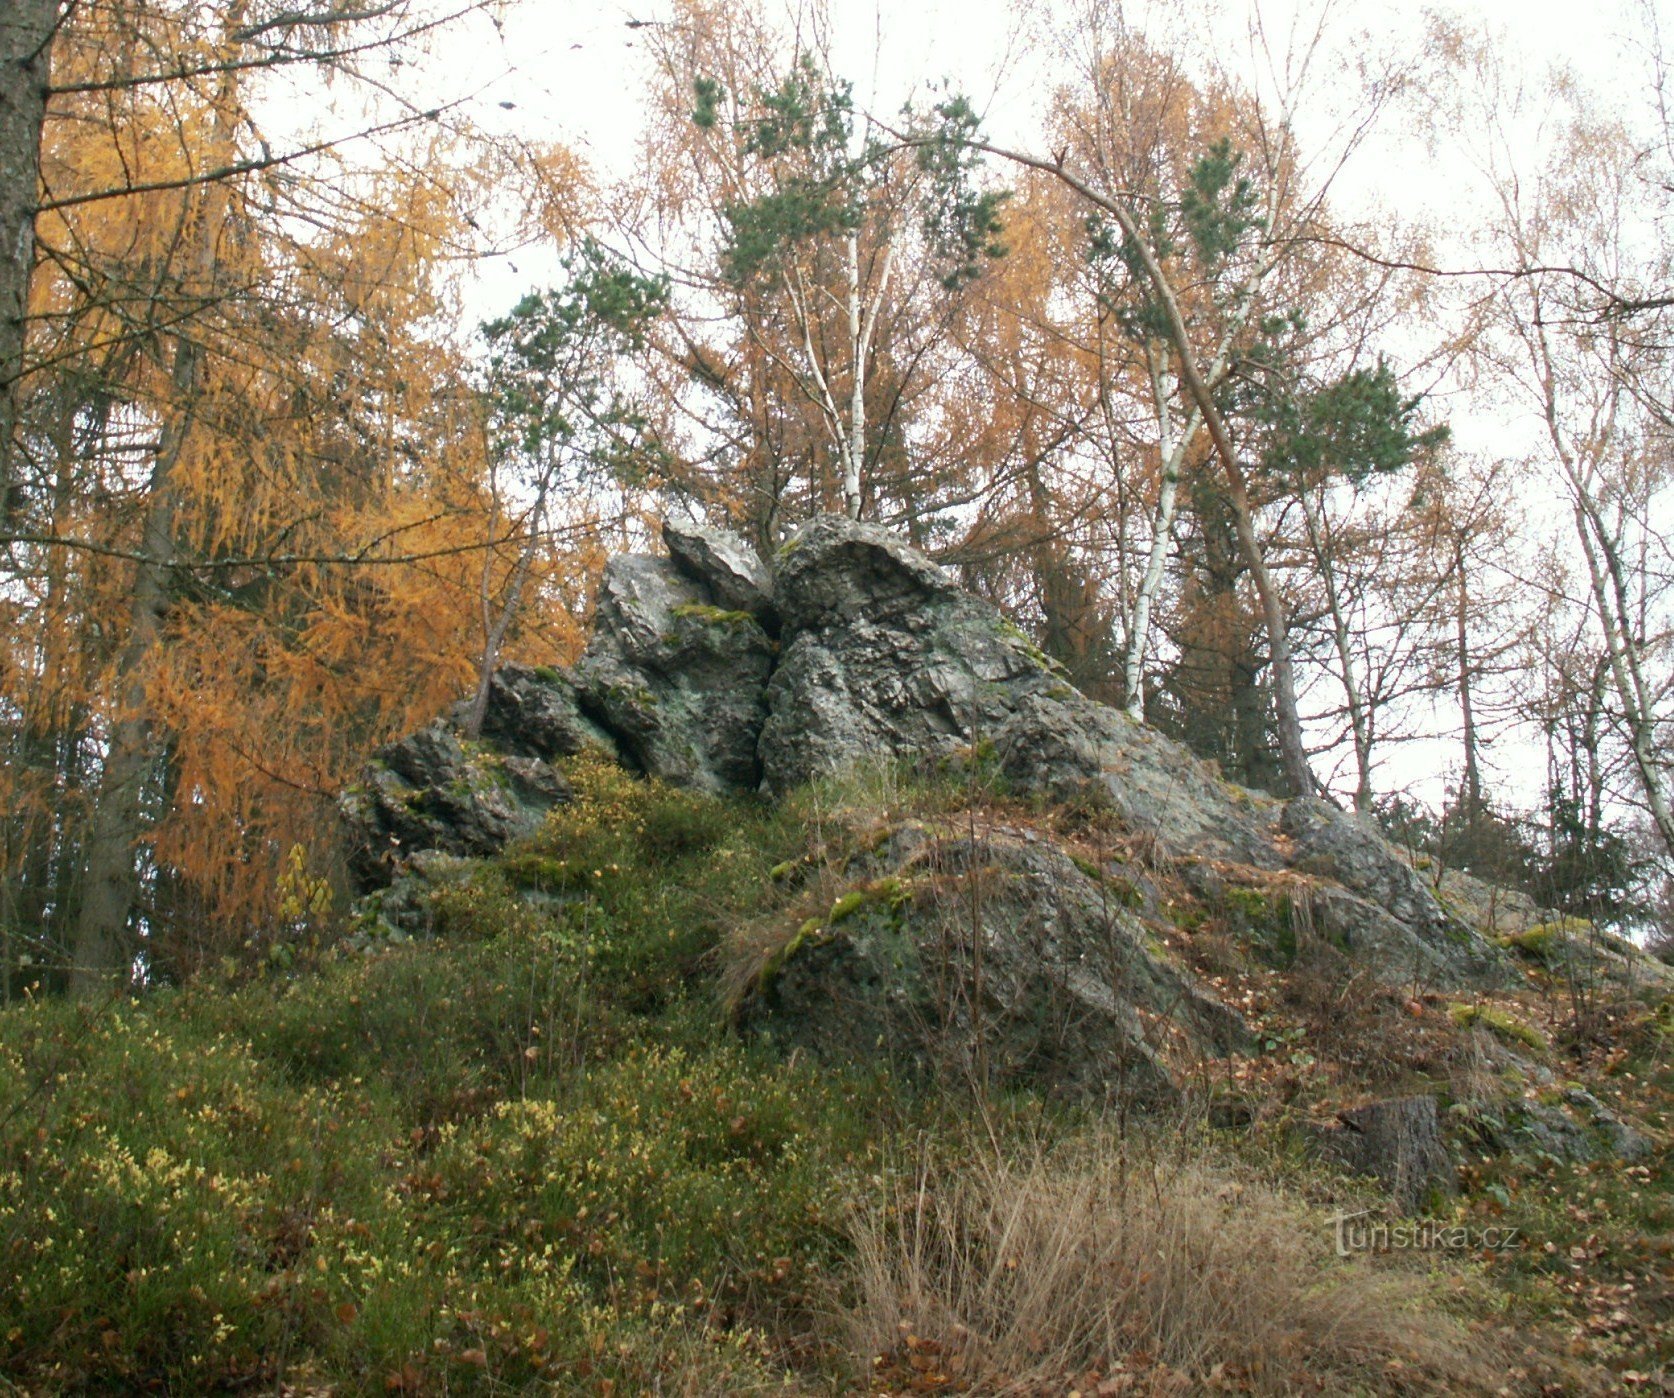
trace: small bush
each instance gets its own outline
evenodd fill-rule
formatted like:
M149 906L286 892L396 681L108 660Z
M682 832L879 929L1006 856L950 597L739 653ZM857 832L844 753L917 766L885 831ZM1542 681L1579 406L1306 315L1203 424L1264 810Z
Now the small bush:
M655 787L644 805L640 841L643 852L654 862L665 863L712 849L720 842L730 823L721 802L691 792Z

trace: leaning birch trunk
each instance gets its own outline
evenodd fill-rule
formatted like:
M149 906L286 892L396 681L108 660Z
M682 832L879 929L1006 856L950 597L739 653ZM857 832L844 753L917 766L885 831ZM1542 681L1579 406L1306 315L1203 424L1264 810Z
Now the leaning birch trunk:
M1282 764L1287 782L1298 793L1310 793L1318 789L1306 752L1296 695L1287 623L1282 602L1267 565L1252 521L1246 481L1229 433L1193 353L1190 336L1174 290L1131 210L1118 200L1099 193L1083 179L1063 167L1062 161L1049 161L982 142L970 142L972 147L1053 176L1092 204L1110 214L1138 252L1145 275L1166 314L1169 339L1178 354L1181 377L1204 418L1226 475L1238 541L1259 594L1269 645Z
M1143 663L1148 648L1149 626L1154 600L1160 588L1175 511L1183 455L1201 424L1201 413L1194 409L1186 428L1177 440L1173 436L1172 414L1168 402L1170 389L1163 381L1165 368L1148 342L1146 352L1158 420L1162 475L1147 565L1134 601L1128 628L1128 643L1124 675L1124 707L1128 715L1138 722L1144 719Z
M1643 674L1643 666L1626 619L1615 610L1620 595L1613 597L1606 565L1598 556L1602 549L1608 556L1613 545L1579 487L1574 511L1576 524L1588 570L1590 587L1605 636L1610 673L1628 730L1630 749L1652 819L1666 850L1674 856L1674 811L1656 748L1655 715Z
M1544 325L1535 339L1547 432L1570 490L1577 534L1587 566L1590 591L1604 635L1608 665L1627 728L1630 749L1651 816L1666 850L1674 856L1674 808L1657 751L1655 702L1644 676L1642 658L1633 639L1634 630L1629 596L1616 543L1588 484L1594 470L1615 441L1616 410L1622 386L1613 383L1602 427L1587 445L1588 459L1583 463L1574 439L1560 428L1558 379Z
M1167 315L1170 336L1178 357L1181 376L1207 425L1226 476L1237 537L1260 598L1269 645L1281 759L1286 779L1294 792L1307 795L1317 789L1303 738L1286 620L1283 605L1255 532L1245 476L1226 424L1192 352L1189 334L1174 291L1128 210L1115 202L1092 195L1118 222L1139 252L1148 277ZM1077 186L1091 195L1086 185Z
M1167 545L1174 516L1180 473L1186 452L1203 424L1202 408L1194 404L1184 431L1174 440L1170 399L1178 384L1167 382L1167 353L1146 342L1147 368L1159 425L1159 447L1163 468L1157 513L1146 568L1129 620L1127 654L1125 660L1125 710L1136 721L1144 718L1143 663L1148 646L1150 620L1166 562ZM1234 296L1235 309L1225 328L1205 379L1211 391L1219 386L1229 368L1232 343L1245 326L1254 303L1254 291L1271 267L1271 256L1261 255Z

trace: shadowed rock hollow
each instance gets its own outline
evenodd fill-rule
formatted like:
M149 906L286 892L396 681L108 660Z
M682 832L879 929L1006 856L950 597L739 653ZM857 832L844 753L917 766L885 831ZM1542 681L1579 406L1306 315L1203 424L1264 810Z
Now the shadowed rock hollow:
M776 798L810 781L888 762L924 765L983 754L1012 797L1091 808L1204 900L1251 901L1253 888L1286 887L1276 938L1322 938L1376 982L1409 987L1492 987L1516 976L1501 948L1443 906L1420 877L1372 829L1313 796L1284 801L1230 784L1180 745L1079 693L1025 635L910 545L871 524L821 517L790 538L769 565L724 531L668 523L665 556L618 556L604 570L590 643L573 671L506 667L493 680L482 741L462 741L459 710L383 751L343 804L363 889L390 889L390 909L415 907L413 885L438 876L436 855L489 856L537 830L547 811L569 798L560 760L591 748L649 776L712 794ZM1090 867L1033 830L990 825L979 838L914 822L859 855L851 873L887 890L793 939L745 994L740 1018L783 1043L825 1054L980 1055L995 1077L1095 1096L1118 1083L1151 1096L1171 1090L1173 1053L1224 1055L1248 1037L1239 1018L1169 955L1156 936L1157 889L1141 868ZM949 893L979 877L987 893L977 904Z

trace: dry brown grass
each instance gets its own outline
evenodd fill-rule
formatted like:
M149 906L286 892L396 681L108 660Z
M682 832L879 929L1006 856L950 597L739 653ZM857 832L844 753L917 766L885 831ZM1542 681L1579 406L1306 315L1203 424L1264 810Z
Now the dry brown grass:
M955 1167L928 1158L912 1181L856 1210L851 1226L855 1254L849 1299L838 1315L844 1343L868 1369L884 1354L903 1355L904 1336L962 1391L996 1394L1053 1391L1077 1375L1123 1376L1109 1392L1146 1392L1159 1374L1196 1385L1221 1382L1240 1391L1455 1392L1492 1391L1501 1379L1482 1342L1426 1301L1424 1275L1390 1260L1336 1259L1329 1222L1260 1184L1198 1158L1137 1160L1103 1132L1075 1144L1008 1157L989 1151Z

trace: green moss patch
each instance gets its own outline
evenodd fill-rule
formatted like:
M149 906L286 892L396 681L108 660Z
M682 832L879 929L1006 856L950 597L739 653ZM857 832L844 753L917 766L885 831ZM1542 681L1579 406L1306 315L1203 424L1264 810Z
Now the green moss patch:
M1546 1050L1549 1046L1548 1039L1541 1032L1513 1018L1503 1011L1491 1006L1476 1004L1457 1003L1449 1006L1447 1015L1454 1025L1461 1028L1484 1027L1502 1039L1540 1051Z
M708 604L691 603L677 605L671 609L673 615L680 619L694 621L713 626L736 627L757 625L756 618L749 611L729 610Z

